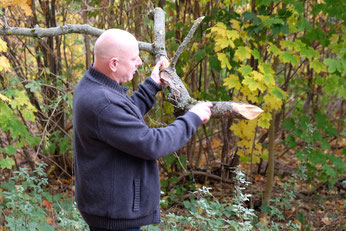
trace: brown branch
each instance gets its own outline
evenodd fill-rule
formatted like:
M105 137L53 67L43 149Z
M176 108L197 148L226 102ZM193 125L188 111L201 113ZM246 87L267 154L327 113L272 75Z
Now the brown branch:
M33 28L26 28L12 27L8 26L6 20L4 27L0 28L0 35L7 36L20 36L39 37L37 38L46 37L51 37L68 34L74 33L94 36L98 37L100 35L104 32L104 30L96 28L86 24L79 25L69 24L62 26L46 28L41 28L37 25ZM145 51L153 53L153 45L149 43L138 41L139 49Z

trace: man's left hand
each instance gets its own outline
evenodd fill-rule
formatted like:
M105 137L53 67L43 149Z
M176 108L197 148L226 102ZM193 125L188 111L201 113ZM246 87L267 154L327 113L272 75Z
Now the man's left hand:
M159 61L156 64L152 72L151 77L155 82L162 86L164 85L160 79L160 74L159 76L160 70L161 70L168 67L169 65L168 59L164 56L161 56Z

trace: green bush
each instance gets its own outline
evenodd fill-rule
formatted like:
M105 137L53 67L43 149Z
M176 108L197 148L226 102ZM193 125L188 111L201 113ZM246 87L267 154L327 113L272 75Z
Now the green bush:
M14 172L14 176L7 182L2 183L0 186L0 199L0 222L3 228L6 228L10 230L22 231L38 230L42 231L57 230L87 230L88 227L80 215L77 209L73 199L61 194L52 195L48 190L48 179L44 177L45 175L44 169L45 164L39 163L35 170L30 174L26 169L22 168L18 171Z

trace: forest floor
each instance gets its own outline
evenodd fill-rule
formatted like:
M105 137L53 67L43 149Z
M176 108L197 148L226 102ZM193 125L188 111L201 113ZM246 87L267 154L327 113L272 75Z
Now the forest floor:
M345 191L346 187L345 182L345 176L340 176L341 181L337 182L333 188L328 188L328 182L322 183L315 181L311 183L306 183L306 181L300 181L295 184L297 192L294 199L289 201L289 205L287 209L278 208L284 215L284 220L273 219L278 223L287 223L289 220L299 225L302 230L321 231L346 231L346 204L345 200L346 196ZM282 145L276 145L277 159L275 163L275 170L274 185L271 199L281 198L288 191L283 188L283 183L288 182L292 177L292 173L296 172L299 162L293 150L286 151L286 147ZM257 215L260 215L262 196L266 180L263 172L258 175L258 164L248 165L250 164L241 164L241 169L246 175L246 180L252 182L244 191L252 195L251 200L247 206L255 209ZM234 193L234 184L221 181L210 178L207 182L207 186L212 188L211 192L214 196L211 200L217 200L221 202L230 202ZM73 198L74 185L72 180L58 179L52 175L50 177L50 189L57 193L60 192ZM166 208L162 208L162 217L164 217L169 213L173 213L177 215L184 215L184 208L180 199L177 203L173 203ZM342 138L335 147L334 154L345 162L346 158L342 153L342 149L346 146L346 139ZM199 185L204 185L204 177L195 177L195 183ZM180 184L185 184L188 182L180 182ZM186 200L189 197L184 194ZM166 178L163 173L162 179ZM48 172L52 172L51 168Z
M294 185L296 191L294 199L288 201L289 204L287 209L278 208L283 214L285 218L284 220L273 219L274 222L281 223L286 223L290 220L300 226L301 230L322 231L346 231L346 196L345 192L346 188L346 180L345 176L340 176L339 180L331 189L328 185L328 182L322 183L317 180L310 183L303 181L296 182ZM284 153L278 155L275 164L275 172L272 199L281 198L287 196L287 192L285 192L284 183L292 179L292 175L297 169L299 162L293 150L287 151L283 145L276 145L277 153ZM251 200L247 206L255 209L257 215L260 215L262 197L266 180L264 174L258 174L258 163L251 166L248 164L242 164L240 169L248 175L246 180L253 183L246 187L245 192L252 195ZM234 190L234 184L222 182L215 180L209 179L207 186L212 187L212 194L215 195L212 200L226 201L231 201ZM181 203L177 203L172 206L163 210L163 216L169 213L184 215L184 208ZM338 140L338 145L334 149L334 154L345 162L346 158L342 155L342 150L346 143L345 138Z

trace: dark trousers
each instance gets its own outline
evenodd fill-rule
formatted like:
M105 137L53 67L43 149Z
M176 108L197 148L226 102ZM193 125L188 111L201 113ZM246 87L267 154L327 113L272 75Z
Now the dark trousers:
M89 229L90 227L90 231L140 231L140 227L136 228L122 229L113 229L113 230L101 228L93 227L90 226Z

